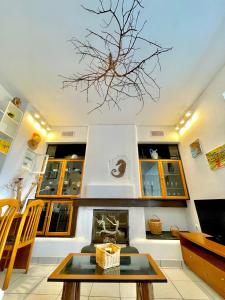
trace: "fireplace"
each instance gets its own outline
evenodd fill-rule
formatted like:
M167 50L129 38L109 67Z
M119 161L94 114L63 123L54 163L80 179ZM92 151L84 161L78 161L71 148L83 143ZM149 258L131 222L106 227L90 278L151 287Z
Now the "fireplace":
M92 236L92 243L96 244L97 243L104 243L111 242L119 244L129 244L129 231L128 210L113 210L97 209L93 209Z

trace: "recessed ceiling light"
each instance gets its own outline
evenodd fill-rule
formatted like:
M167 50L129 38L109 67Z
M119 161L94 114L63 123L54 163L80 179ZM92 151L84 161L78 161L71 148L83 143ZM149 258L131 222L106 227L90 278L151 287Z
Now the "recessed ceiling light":
M45 136L47 133L45 129L43 128L41 128L41 133Z
M41 121L41 124L44 125L47 123L45 121Z
M49 131L52 129L48 127L46 129Z
M185 115L186 117L190 117L191 115L191 111L188 111Z
M181 129L177 126L175 128L175 130L179 131L177 130Z
M182 119L180 122L180 124L184 124L186 122Z
M192 121L188 120L185 125L185 128L188 129L191 127L191 122Z
M180 129L179 134L182 135L183 135L186 130L184 127Z
M39 123L35 123L34 127L38 130L40 130L41 126Z
M39 119L40 117L40 115L36 113L34 115L35 118Z

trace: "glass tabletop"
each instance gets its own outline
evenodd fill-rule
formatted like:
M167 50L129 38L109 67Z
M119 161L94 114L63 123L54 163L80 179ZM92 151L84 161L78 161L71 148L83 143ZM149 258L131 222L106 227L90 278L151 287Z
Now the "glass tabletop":
M156 273L152 266L151 266L147 257L145 256L120 256L120 266L111 268L105 270L100 267L96 264L96 260L95 256L90 256L74 256L69 260L65 266L58 274L65 275L63 274L72 275L100 275L104 274L113 275L155 275Z

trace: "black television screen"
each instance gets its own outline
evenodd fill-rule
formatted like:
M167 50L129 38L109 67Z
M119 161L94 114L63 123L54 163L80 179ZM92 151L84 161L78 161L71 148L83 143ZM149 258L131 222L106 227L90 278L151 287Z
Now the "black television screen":
M195 200L195 204L202 232L210 235L214 237L209 239L211 239L222 244L225 244L225 199L213 199L209 200Z

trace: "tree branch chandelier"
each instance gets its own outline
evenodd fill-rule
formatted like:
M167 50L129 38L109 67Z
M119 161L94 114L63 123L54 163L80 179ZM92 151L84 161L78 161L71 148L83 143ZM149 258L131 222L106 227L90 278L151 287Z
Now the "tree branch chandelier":
M80 88L82 92L86 92L88 102L91 96L91 91L95 90L100 100L89 113L102 108L107 105L109 109L116 107L119 111L121 102L125 100L130 101L136 98L141 104L142 111L146 97L149 96L151 100L156 101L160 98L160 88L153 74L157 66L161 70L159 56L163 53L170 51L173 48L165 48L156 43L145 38L142 34L146 21L140 25L140 12L143 8L142 4L142 0L99 0L99 5L97 9L92 9L82 6L87 12L103 18L103 23L99 32L96 32L88 28L85 42L75 38L70 39L76 53L80 56L80 61L85 60L88 67L86 71L82 74L78 73L70 76L63 76L63 87L71 87Z

